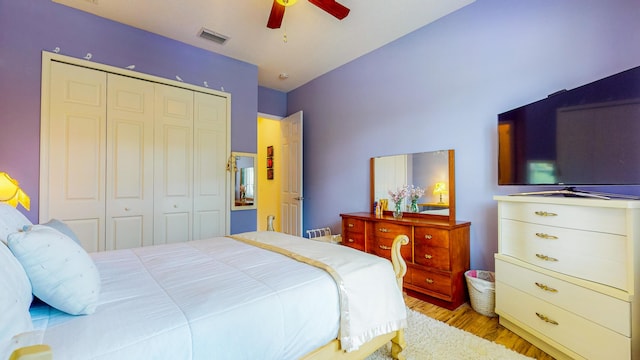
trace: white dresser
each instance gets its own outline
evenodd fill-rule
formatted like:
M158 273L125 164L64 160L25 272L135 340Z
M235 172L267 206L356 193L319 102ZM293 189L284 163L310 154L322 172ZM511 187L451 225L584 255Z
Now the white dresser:
M640 290L640 201L532 196L495 196L498 203L499 233L498 252L495 256L496 290L496 312L500 317L500 323L551 355L559 359L640 359L640 300L637 295Z

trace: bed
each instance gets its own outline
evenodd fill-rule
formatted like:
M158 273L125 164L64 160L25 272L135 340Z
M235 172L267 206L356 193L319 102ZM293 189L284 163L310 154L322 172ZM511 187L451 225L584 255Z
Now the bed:
M13 224L2 232L2 221L7 218L0 207L0 239L9 244L0 244L0 262L19 272L21 266L34 289L27 289L23 275L0 279L0 287L15 288L8 302L11 310L0 315L0 320L14 329L3 329L10 341L5 346L6 355L15 350L16 359L51 358L52 353L58 359L324 359L362 359L391 340L394 358L402 359L404 346L403 329L406 325L406 314L400 286L406 268L399 254L399 247L409 239L399 236L394 243L394 262L342 246L273 232L253 232L181 243L87 254L61 230L45 225ZM92 270L85 269L79 292L59 304L48 293L37 290L40 281L33 272L42 268L42 258L30 265L25 257L34 255L19 247L25 244L40 244L35 253L47 253L51 247L67 247L63 253L76 254L98 274L99 291L93 288ZM31 304L31 290L40 299ZM63 262L64 270L71 267L68 259ZM56 240L44 242L39 237Z

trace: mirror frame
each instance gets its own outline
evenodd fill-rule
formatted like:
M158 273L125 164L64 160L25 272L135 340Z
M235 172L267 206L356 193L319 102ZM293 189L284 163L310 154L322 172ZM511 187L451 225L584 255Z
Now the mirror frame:
M229 159L228 170L230 171L231 181L230 199L231 205L231 210L246 210L257 209L257 153L236 152L232 152ZM236 189L239 185L236 180L236 174L238 171L237 162L239 157L244 157L251 158L253 162L254 174L253 202L249 205L241 205L236 202Z
M448 151L448 175L449 187L448 191L449 205L449 214L445 215L425 214L406 212L403 213L403 217L414 218L422 218L436 220L446 220L450 223L455 223L456 219L455 202L456 204L455 191L455 152L452 148L448 150L437 150L432 152L441 151ZM376 157L370 158L370 204L374 205L375 200L375 161ZM393 211L389 210L385 210L384 215L391 215ZM427 153L430 151L424 151Z

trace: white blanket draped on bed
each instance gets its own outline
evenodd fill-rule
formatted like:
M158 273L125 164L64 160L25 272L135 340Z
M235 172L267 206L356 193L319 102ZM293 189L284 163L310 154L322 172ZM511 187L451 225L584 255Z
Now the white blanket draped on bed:
M206 240L92 254L102 278L101 298L96 313L86 316L70 316L44 305L31 309L36 329L44 329L43 342L51 345L56 359L295 359L337 338L340 322L339 296L335 282L326 271L227 237L220 237ZM370 269L358 266L358 257L368 255L345 247L284 236L285 241L278 241L276 233L250 233L243 236L269 242L291 242L295 251L296 242L314 244L306 251L317 252L319 257L339 255L338 264L328 264L338 271L349 271L350 275L339 273L345 282L349 305L348 313L352 320L347 340L353 348L373 335L394 330L404 325L404 307L400 291L387 289L375 275L368 279ZM373 294L351 288L351 283L373 288ZM380 309L390 309L390 318L382 320ZM388 266L392 277L391 265L385 260L379 259L382 266ZM372 319L367 325L353 319ZM371 306L383 306L373 312ZM403 311L394 310L399 305ZM395 286L395 279L388 282Z
M377 336L406 327L406 311L401 292L398 288L394 273L390 262L379 257L374 263L368 254L338 246L328 246L324 243L312 241L300 241L298 237L272 232L245 233L235 237L249 240L276 247L275 251L287 249L279 252L326 270L334 277L340 291L341 319L339 337L342 349L348 351L357 350L359 346Z

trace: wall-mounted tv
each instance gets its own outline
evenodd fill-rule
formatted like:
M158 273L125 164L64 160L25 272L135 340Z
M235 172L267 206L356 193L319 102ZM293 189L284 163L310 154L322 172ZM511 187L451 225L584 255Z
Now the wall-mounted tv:
M498 115L498 135L499 143L498 166L498 185L561 185L567 187L609 185L640 185L640 66L616 74L570 90L562 90L536 102L507 111Z

